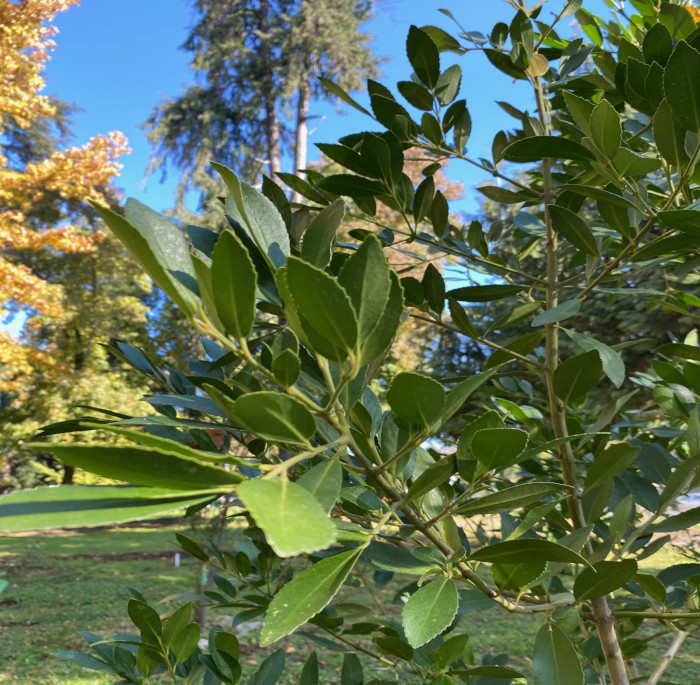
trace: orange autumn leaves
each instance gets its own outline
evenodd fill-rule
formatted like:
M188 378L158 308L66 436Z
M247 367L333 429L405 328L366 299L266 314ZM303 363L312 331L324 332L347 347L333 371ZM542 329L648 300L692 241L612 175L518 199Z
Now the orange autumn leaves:
M84 252L92 250L101 237L99 233L88 233L73 226L61 216L52 226L29 225L28 216L31 209L49 198L54 198L57 206L72 200L106 202L105 194L111 181L120 171L119 156L129 151L126 137L118 131L94 137L84 145L59 151L40 161L28 163L22 168L12 168L0 144L0 295L0 315L3 304L10 301L53 317L61 316L61 288L47 282L33 273L30 268L9 258L10 251L31 251L50 249L60 252ZM6 125L26 129L39 119L51 116L56 112L49 97L41 93L45 85L42 73L54 44L55 27L47 25L57 13L77 4L79 0L22 0L0 3L0 137ZM5 348L0 363L7 363L8 352Z

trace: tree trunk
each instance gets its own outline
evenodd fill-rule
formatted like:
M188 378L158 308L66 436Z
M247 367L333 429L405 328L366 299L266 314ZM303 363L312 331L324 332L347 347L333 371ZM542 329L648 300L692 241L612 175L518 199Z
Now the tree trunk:
M267 147L268 162L270 177L278 183L276 175L281 169L281 160L280 125L276 109L276 100L274 90L274 78L272 64L272 54L270 46L270 17L269 0L262 0L260 7L260 28L262 35L259 48L259 55L264 68L263 81L262 85L264 102L264 124Z
M294 174L298 174L300 170L306 168L307 163L308 145L308 112L310 89L308 71L301 75L300 85L298 90L295 141ZM301 196L294 190L291 196L291 202L301 202Z

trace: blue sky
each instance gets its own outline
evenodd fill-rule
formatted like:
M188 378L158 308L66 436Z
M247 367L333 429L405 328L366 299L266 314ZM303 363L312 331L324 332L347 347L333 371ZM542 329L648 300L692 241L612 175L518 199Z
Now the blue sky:
M76 143L84 142L91 136L113 130L121 130L128 136L133 153L123 159L124 169L117 182L127 196L133 196L160 211L174 205L173 192L177 179L174 174L162 185L158 173L143 180L151 149L139 127L162 97L177 95L193 78L188 66L189 55L179 49L195 19L189 0L82 0L82 4L58 15L55 22L60 32L56 38L57 47L46 69L47 91L83 109L74 115ZM510 21L514 10L503 0L381 0L377 5L375 18L366 25L366 31L375 36L373 44L378 55L391 58L383 67L383 82L395 91L395 81L408 78L411 71L404 52L405 36L410 25L435 24L451 31L454 27L450 20L438 11L439 6L450 10L466 29L488 32L497 21ZM464 73L461 97L466 97L474 124L469 150L472 156L490 156L491 139L499 129L512 126L515 122L493 102L505 99L523 108L533 107L527 84L513 81L490 67L480 54L471 53L459 60ZM332 103L313 103L311 114L318 116L310 140L310 158L316 158L315 142L336 142L339 136L371 127L372 121L353 110L341 116ZM450 178L464 180L466 195L453 209L475 212L479 197L472 188L485 179L483 172L455 162L450 171ZM564 0L549 0L544 14L560 9ZM601 0L585 3L594 10L600 9ZM364 94L359 93L356 99L365 103ZM450 56L443 56L444 64L449 64Z

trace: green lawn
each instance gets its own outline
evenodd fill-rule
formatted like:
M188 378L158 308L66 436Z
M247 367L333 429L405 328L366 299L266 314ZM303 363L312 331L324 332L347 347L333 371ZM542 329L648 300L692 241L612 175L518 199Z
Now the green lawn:
M112 681L51 656L49 652L67 649L81 649L85 646L79 631L87 630L105 635L116 632L132 630L125 611L127 593L122 584L142 590L153 602L174 593L194 591L200 567L198 562L185 558L178 569L174 565L174 532L185 529L176 525L157 527L146 525L113 529L47 534L27 537L0 537L0 575L10 581L0 600L0 683L23 685L105 685ZM528 668L533 639L541 619L496 610L463 616L462 625L470 635L470 644L477 659L489 652L510 651L512 666ZM290 638L263 651L256 647L255 633L242 642L242 660L249 673L268 654L282 646L292 669L281 685L296 683L299 670L311 648L303 638ZM700 680L700 648L696 642L690 642L683 656L675 661L667 673L666 680L681 685L696 685ZM331 652L321 659L326 675L324 682L335 683L343 655ZM660 568L684 560L668 549L644 564L648 568ZM341 591L345 601L366 602L363 591L347 586ZM669 639L654 640L650 656L655 660L663 654ZM391 586L380 593L380 599L388 606L397 586ZM639 674L649 673L648 661L639 660ZM390 610L398 615L400 607L394 605ZM372 665L373 678L378 675L377 666Z

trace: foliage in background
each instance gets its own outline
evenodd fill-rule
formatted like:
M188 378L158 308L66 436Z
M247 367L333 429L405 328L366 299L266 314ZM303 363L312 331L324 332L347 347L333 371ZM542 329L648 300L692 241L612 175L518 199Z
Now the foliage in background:
M191 513L223 497L236 497L228 515L247 524L246 541L229 549L179 535L181 549L215 568L214 587L204 595L211 606L234 608L236 624L263 617L262 647L295 632L326 650L345 650L341 680L348 683L493 683L658 685L675 654L698 641L700 563L675 564L653 576L639 567L672 538L700 522L700 507L678 512L677 499L700 485L700 354L695 330L655 347L643 371L628 370L619 349L638 343L634 334L614 346L571 327L575 316L588 310L591 293L611 294L617 307L646 300L655 306L674 307L692 321L694 302L682 296L697 280L700 225L698 162L700 155L700 29L683 3L635 0L636 15L596 18L577 0L569 0L547 24L543 5L528 9L513 1L514 19L488 32L410 27L406 49L415 74L396 86L409 107L384 85L369 83L370 110L336 87L346 103L368 114L383 131L353 134L322 150L346 171L284 178L307 202L299 209L271 182L259 193L222 164L213 163L227 187L225 229L188 228L188 238L170 221L131 199L124 217L104 207L98 211L156 282L201 332L207 356L181 374L124 345L123 357L163 390L148 400L161 414L112 420L89 418L43 429L43 436L95 429L126 442L51 444L50 450L66 463L133 486L69 487L8 495L0 504L0 526L6 531L105 523L151 516L186 505ZM162 617L136 589L127 610L139 633L103 641L88 635L94 656L70 652L65 657L136 684L167 673L173 683L236 683L241 679L240 648L234 634L215 626L202 647L191 601ZM531 85L537 109L514 130L496 134L490 159L473 159L466 149L473 124L462 91L462 67L441 68L441 53L483 51L494 68ZM478 188L486 198L532 210L531 247L545 253L544 265L516 251L503 258L479 224L456 224L432 176L450 159L461 159L490 173L502 183ZM489 354L483 369L437 380L415 372L398 373L388 384L378 369L407 315L469 338ZM468 645L473 607L533 616L539 621L528 672L507 665L507 654L474 655ZM456 258L491 280L449 289L439 271L426 269L421 280L395 273L385 249L401 239ZM372 593L396 576L401 619L378 603L370 615L338 597L345 583ZM352 251L334 241L345 215L345 197L351 198L378 230L357 236ZM285 671L284 650L269 655L249 682L275 684ZM640 666L639 656L662 634L672 639L667 655L653 668ZM418 147L426 156L418 186L404 172L405 153ZM318 657L312 652L299 679L302 685L319 682ZM406 217L404 227L376 221L382 205ZM586 38L567 38L559 27L574 14ZM660 292L639 285L652 268L666 277ZM509 306L498 322L479 315L494 300ZM503 343L497 334L525 321L529 331ZM370 386L372 381L386 386L384 406ZM366 677L359 653L377 664ZM570 356L559 345L566 337L578 347ZM516 176L501 165L504 160L523 166ZM595 214L583 209L586 198L595 200ZM305 630L310 621L323 635Z

